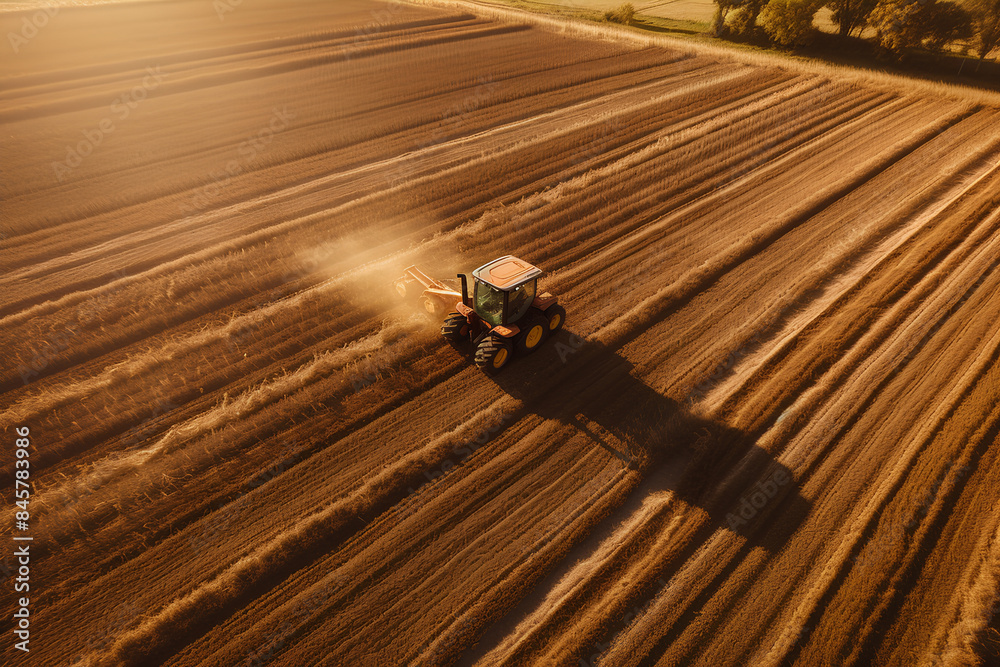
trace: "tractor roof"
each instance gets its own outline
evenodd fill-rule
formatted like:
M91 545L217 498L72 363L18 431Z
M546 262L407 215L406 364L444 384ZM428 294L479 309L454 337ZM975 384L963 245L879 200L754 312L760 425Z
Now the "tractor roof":
M537 277L543 273L540 269L528 263L513 256L509 255L494 260L476 269L472 274L478 279L504 291L509 291L530 280Z

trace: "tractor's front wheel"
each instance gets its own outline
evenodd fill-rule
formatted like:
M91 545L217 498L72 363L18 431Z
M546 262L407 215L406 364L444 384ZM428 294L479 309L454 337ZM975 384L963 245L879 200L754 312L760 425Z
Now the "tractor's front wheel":
M448 314L441 328L441 332L444 337L450 341L459 342L465 339L468 335L468 321L466 317L456 312L453 312Z
M523 324L518 323L521 331L517 339L515 346L519 354L528 354L539 348L547 336L549 325L547 319L539 314L533 313L524 318Z
M565 309L561 305L555 304L545 310L545 315L548 322L548 328L549 334L553 334L562 328L565 321L566 313Z
M511 346L505 340L488 336L479 344L475 356L475 361L476 365L489 375L496 375L506 366L510 359L511 355Z

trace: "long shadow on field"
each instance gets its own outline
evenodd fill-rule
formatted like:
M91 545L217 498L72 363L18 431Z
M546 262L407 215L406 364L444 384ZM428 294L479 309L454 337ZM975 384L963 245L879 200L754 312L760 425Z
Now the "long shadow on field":
M726 425L695 416L681 404L650 387L633 374L633 365L608 347L564 331L551 338L535 355L517 359L494 379L501 389L524 402L527 411L571 425L622 461L622 465L641 470L646 480L668 480L664 489L640 485L645 491L672 490L679 498L706 511L712 528L724 527L748 537L748 547L761 547L773 552L780 548L802 521L809 508L791 471L754 443L753 437ZM667 466L683 466L683 470L663 471Z

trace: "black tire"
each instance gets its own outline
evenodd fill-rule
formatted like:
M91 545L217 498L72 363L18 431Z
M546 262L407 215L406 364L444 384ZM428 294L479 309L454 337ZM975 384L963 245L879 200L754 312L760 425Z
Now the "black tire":
M518 354L529 354L537 350L544 342L548 336L549 324L547 319L540 314L533 313L529 313L518 325L521 331L517 337L515 344L515 348Z
M466 317L456 312L453 312L448 314L441 328L441 332L444 337L450 341L457 342L464 340L468 334L468 322Z
M489 375L496 375L509 363L511 356L511 345L505 340L496 338L492 336L489 336L481 341L476 351L475 358L476 365Z
M548 324L548 332L550 335L555 333L561 329L565 323L566 313L565 309L560 304L554 304L545 310L545 314Z

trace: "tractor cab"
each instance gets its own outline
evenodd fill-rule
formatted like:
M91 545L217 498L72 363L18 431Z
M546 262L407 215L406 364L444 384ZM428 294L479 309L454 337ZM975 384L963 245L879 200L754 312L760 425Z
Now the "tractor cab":
M459 274L461 293L413 266L407 267L403 276L394 282L397 293L403 298L414 293L413 286L418 285L423 288L418 299L426 313L435 319L444 316L441 332L445 338L457 344L470 341L475 351L475 364L489 374L496 374L506 365L513 354L528 354L535 351L547 338L561 330L567 313L556 297L546 292L538 293L538 279L543 273L540 269L516 257L508 255L491 261L474 270L472 274L473 286L470 294L467 275Z
M524 317L535 299L537 291L537 278L543 273L540 269L524 261L512 256L504 256L481 266L473 272L474 282L472 300L474 309L477 315L492 326L505 326L516 323Z

